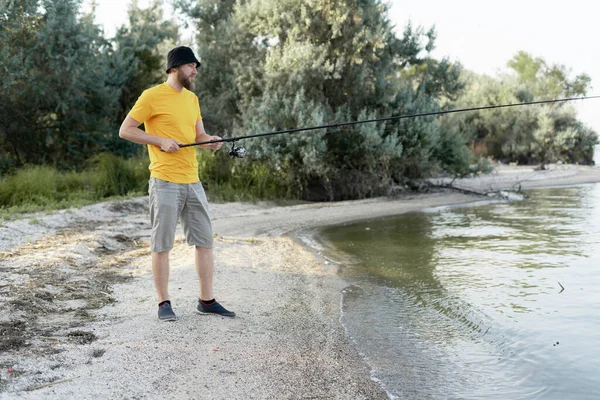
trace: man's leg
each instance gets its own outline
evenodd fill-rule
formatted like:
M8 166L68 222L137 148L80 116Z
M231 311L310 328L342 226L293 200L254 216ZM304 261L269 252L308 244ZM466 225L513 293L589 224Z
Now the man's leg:
M155 285L158 296L159 303L164 302L162 301L170 300L168 290L169 268L169 252L168 251L164 252L152 252L152 267Z
M181 214L184 230L188 244L195 246L195 258L196 268L200 284L199 303L198 301L197 311L202 314L216 314L229 317L234 317L235 313L226 309L214 299L213 286L213 276L214 266L212 246L213 244L213 233L210 219L208 211L208 206L205 194L201 184L198 182L188 186L189 190L185 205Z
M195 250L195 260L196 268L200 284L200 299L206 301L214 299L213 290L213 278L214 264L212 250L211 248L204 248L196 245Z
M152 267L154 281L159 303L158 318L163 321L176 321L176 316L172 309L168 290L169 270L169 254L173 246L179 213L182 207L181 185L151 177L149 184L149 192L150 214L152 229L151 237Z
M166 321L174 321L177 319L175 313L173 312L168 291L169 267L169 251L163 252L152 252L152 265L153 275L159 303L158 316L159 320Z
M216 314L229 317L235 317L236 313L226 309L214 299L213 288L213 274L214 268L213 253L211 248L207 248L196 246L195 255L196 267L200 283L200 300L198 303L197 310L202 314Z

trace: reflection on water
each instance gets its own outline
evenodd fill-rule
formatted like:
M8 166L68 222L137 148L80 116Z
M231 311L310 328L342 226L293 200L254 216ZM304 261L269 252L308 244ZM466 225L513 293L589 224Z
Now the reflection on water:
M529 201L446 209L332 228L323 232L323 242L332 246L332 253L345 260L344 276L355 284L344 291L342 322L373 369L374 378L380 380L392 396L403 398L511 398L578 399L597 398L600 393L600 306L600 184L577 187L533 190Z

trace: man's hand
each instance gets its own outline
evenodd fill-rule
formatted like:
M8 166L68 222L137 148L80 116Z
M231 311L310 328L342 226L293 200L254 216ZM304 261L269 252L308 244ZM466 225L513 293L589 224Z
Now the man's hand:
M215 151L220 149L222 147L223 143L224 142L217 142L219 143L214 143L206 144L206 148L209 148ZM211 136L210 139L210 141L221 140L222 138L218 136Z
M160 147L161 151L166 152L172 153L173 152L177 152L180 148L181 143L178 142L172 139L164 138L161 141Z

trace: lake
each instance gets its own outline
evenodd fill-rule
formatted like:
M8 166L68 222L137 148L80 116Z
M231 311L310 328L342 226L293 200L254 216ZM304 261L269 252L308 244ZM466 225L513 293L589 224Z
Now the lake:
M343 263L340 273L351 285L343 291L341 323L372 370L372 378L382 384L391 398L428 399L600 399L600 184L527 191L530 200L427 210L423 212L329 228L322 231L320 237L329 255Z

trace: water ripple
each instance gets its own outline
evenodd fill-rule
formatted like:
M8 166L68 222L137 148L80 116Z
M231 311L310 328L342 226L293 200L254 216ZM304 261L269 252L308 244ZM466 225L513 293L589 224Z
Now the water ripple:
M341 321L373 370L373 374L393 397L416 399L438 398L455 399L535 399L594 398L600 391L600 381L596 376L600 366L600 342L597 331L600 321L600 268L600 185L534 190L527 202L491 204L479 207L441 209L436 212L409 215L326 230L323 234L324 242L355 260L340 271L356 285L343 292Z

